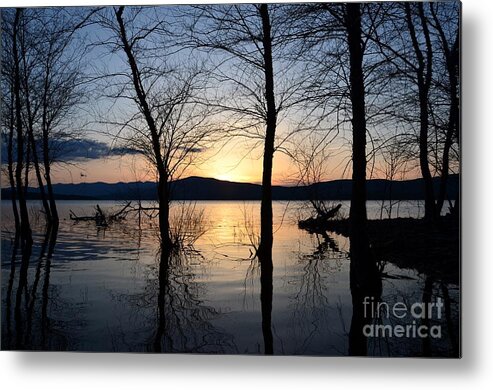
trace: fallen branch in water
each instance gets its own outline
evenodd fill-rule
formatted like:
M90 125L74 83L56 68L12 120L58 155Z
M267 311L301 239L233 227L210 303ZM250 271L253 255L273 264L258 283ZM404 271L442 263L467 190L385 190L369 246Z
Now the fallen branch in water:
M300 229L304 229L308 231L313 232L326 231L328 221L336 217L342 205L340 204L328 210L322 203L322 207L314 207L317 213L317 217L311 217L307 219L298 221L298 226Z
M96 205L95 209L96 211L94 215L90 216L79 216L75 214L72 210L69 210L69 218L75 222L84 221L95 221L97 226L102 227L108 226L111 222L124 220L130 210L131 202L128 202L125 206L115 213L108 215L101 209L99 205Z

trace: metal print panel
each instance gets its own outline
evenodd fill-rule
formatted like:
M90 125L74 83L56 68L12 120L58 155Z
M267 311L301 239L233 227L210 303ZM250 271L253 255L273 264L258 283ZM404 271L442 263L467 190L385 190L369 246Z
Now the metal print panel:
M1 139L2 143L1 262L1 349L12 350L406 357L460 357L460 2L398 2L79 7L2 9Z

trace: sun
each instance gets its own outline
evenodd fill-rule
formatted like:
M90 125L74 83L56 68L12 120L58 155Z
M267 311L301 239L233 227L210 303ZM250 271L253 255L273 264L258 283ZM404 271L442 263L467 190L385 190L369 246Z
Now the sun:
M227 181L234 182L235 180L233 175L231 174L220 174L215 176L219 180L223 181Z

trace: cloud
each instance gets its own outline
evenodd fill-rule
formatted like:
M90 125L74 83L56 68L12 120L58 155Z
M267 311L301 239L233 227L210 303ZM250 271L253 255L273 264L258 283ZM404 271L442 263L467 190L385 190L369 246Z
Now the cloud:
M126 155L134 155L141 154L141 152L137 150L127 147L117 147L110 150L110 155L119 155L117 156Z
M58 160L67 161L89 160L103 158L113 156L119 156L133 154L139 154L139 151L126 147L112 147L106 143L100 141L89 139L75 139L61 142L58 145L54 144L52 149L57 151Z
M201 147L183 147L179 146L178 149L193 153L201 153L205 151L205 148Z
M73 139L75 140L55 141L51 143L52 150L56 151L55 154L58 160L67 161L72 161L90 159L98 159L109 155L109 146L105 143L99 141L88 139Z
M50 148L54 153L56 161L67 162L71 162L98 159L113 156L133 155L140 154L139 151L126 147L112 147L104 142L86 138L79 138L81 139L52 140L50 143ZM8 160L7 149L7 140L5 134L2 138L1 153L1 160L4 165ZM39 142L37 149L39 149L39 155L41 155L41 146ZM16 154L14 149L14 161L16 161Z

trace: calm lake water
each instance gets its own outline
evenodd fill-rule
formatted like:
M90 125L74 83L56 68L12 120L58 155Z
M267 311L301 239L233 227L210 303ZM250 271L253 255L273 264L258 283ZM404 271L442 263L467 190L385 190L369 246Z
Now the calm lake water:
M34 226L34 245L27 272L27 286L19 285L19 275L22 271L20 250L13 259L14 244L10 201L2 201L2 349L31 349L85 351L226 353L231 354L264 354L260 292L260 273L257 261L250 259L250 239L259 230L259 202L197 202L195 210L203 210L205 231L191 249L172 260L170 282L164 297L160 297L158 231L155 223L144 217L139 230L136 218L129 215L126 221L115 223L104 229L97 227L94 222L74 222L69 219L69 209L80 215L94 214L95 201L59 201L60 225L52 256L48 256L49 249L43 247L44 232L40 224ZM331 233L328 239L298 229L297 221L304 204L299 202L274 202L274 220L272 330L274 354L321 355L347 355L349 333L353 311L349 281L348 238ZM399 302L422 302L427 277L412 269L401 269L389 262L385 262L382 301L390 305ZM449 306L448 315L432 321L441 327L441 338L427 339L434 357L453 355L455 338L458 332L459 286L434 280L430 289L433 299L447 295ZM423 352L423 340L416 337L383 337L369 339L368 354L382 356L420 356ZM392 216L419 217L423 212L423 205L414 200L394 206ZM380 218L381 202L368 202L369 218ZM119 209L121 203L99 201L102 210ZM395 325L395 318L383 318L381 323ZM413 318L397 319L403 325L412 324ZM343 202L343 213L349 213L348 202ZM31 209L40 208L38 203L30 202Z

